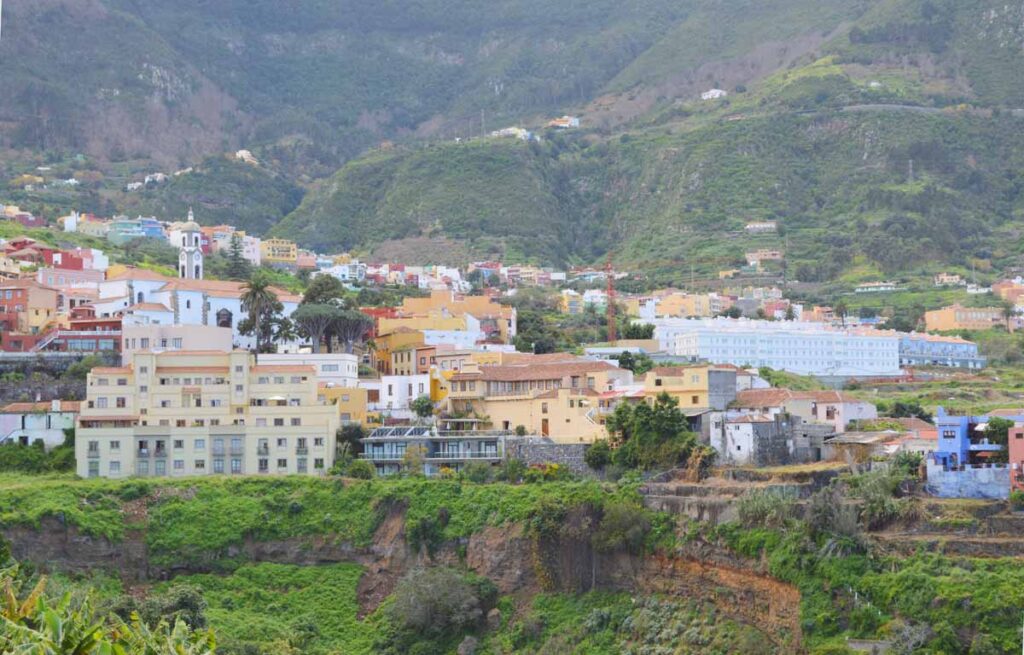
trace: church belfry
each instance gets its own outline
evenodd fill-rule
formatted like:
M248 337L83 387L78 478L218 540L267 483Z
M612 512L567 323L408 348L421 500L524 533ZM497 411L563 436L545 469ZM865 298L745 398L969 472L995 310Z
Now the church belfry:
M203 257L201 245L201 227L195 222L193 212L190 207L188 215L188 220L181 229L181 238L179 258L179 278L203 280Z

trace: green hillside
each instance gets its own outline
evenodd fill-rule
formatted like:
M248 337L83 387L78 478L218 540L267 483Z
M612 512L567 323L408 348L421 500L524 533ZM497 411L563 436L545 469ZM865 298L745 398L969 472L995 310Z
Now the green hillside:
M309 196L276 231L321 248L344 248L435 232L474 243L490 243L484 236L503 238L508 245L544 262L592 261L611 248L618 260L656 270L664 261L692 264L709 273L741 262L746 248L789 245L791 271L804 282L837 278L859 253L884 272L898 272L932 264L961 263L971 256L1007 265L1019 255L1019 220L1024 214L1024 119L934 111L929 113L889 110L842 111L826 108L819 112L743 116L743 120L718 119L693 129L650 127L620 138L529 145L491 139L376 155L350 164ZM785 237L745 237L742 232L745 222L758 219L778 219Z
M1021 130L1024 119L1024 8L990 0L735 1L541 2L512 0L495 7L459 0L416 3L304 1L300 12L286 2L93 0L74 5L46 0L11 8L0 53L7 63L7 93L0 95L0 139L8 145L65 153L80 148L93 155L111 184L152 160L167 170L195 163L198 172L135 195L84 187L79 197L39 200L65 206L113 206L120 211L175 216L193 204L203 222L232 222L253 232L288 236L317 249L403 253L443 262L490 256L550 263L593 263L606 255L669 279L683 269L709 274L740 263L745 248L785 247L790 279L819 282L928 271L938 266L1011 265L1020 253L1017 223L1024 213ZM481 132L516 123L539 132L539 144L478 137ZM265 166L258 169L204 156L231 151L237 144L252 148ZM558 134L542 130L547 117L566 112L582 116L582 129ZM756 239L742 235L745 221L777 218L785 233ZM714 86L730 92L725 100L701 101L698 93Z
M198 221L207 225L229 224L256 234L264 234L282 217L294 210L302 198L303 191L284 177L272 173L261 166L247 164L224 156L208 157L191 172L170 178L168 182L120 196L118 206L130 214L152 215L169 218L185 216L191 206L194 210Z

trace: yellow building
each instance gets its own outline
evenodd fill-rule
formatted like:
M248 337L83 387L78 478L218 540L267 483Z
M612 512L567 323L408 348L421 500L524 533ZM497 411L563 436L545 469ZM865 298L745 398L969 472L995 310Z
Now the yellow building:
M337 407L339 421L343 425L353 423L363 425L368 424L368 393L366 388L328 386L320 383L318 393L318 399L323 403Z
M485 333L494 334L507 344L515 336L516 324L516 311L513 307L502 305L489 296L463 296L446 289L432 291L429 297L420 298L406 297L398 310L399 316L416 317L438 316L445 317L462 317L468 314L476 319Z
M688 367L657 367L648 372L643 381L643 389L645 400L652 404L660 394L667 393L678 401L679 409L706 408L710 407L709 396L709 373L712 367L708 366L692 366Z
M607 362L578 360L567 362L470 367L452 376L446 409L452 414L485 418L494 428L509 430L522 426L530 433L546 436L557 442L590 442L606 434L598 418L598 399L601 393L632 381L632 374Z
M289 240L277 238L263 239L260 244L260 250L261 262L268 264L280 264L295 265L298 257L298 248L295 242Z
M979 308L970 308L955 304L941 309L926 312L924 316L927 331L978 330L984 330L999 326L1007 327L1007 320L1002 309L997 307ZM1011 332L1015 327L1015 321L1011 320L1009 325Z
M374 341L376 348L374 355L376 371L384 375L390 375L395 374L393 370L394 363L393 354L398 352L416 348L424 344L424 336L422 332L408 327L402 326L385 330L380 330Z
M566 289L561 292L560 303L560 309L562 313L573 315L583 314L584 309L584 304L582 295L576 291L571 289Z
M178 476L221 474L324 474L333 463L339 415L338 409L319 401L316 368L308 365L259 365L247 351L221 352L136 352L130 366L114 368L94 368L87 377L87 401L82 403L76 435L77 472L81 477Z

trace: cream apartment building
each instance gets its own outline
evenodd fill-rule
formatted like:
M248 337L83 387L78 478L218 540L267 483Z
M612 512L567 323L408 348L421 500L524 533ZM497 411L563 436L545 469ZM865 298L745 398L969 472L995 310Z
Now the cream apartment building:
M76 438L77 474L82 477L101 477L284 474L323 474L333 463L336 430L339 423L337 408L318 402L318 382L313 365L259 364L248 351L137 352L128 366L113 368L94 368L87 378L87 400L82 403Z

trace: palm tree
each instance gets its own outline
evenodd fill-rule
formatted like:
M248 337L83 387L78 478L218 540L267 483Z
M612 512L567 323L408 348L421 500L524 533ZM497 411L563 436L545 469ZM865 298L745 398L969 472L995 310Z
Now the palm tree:
M278 300L271 287L271 282L268 276L262 271L256 271L249 280L243 286L243 292L241 298L241 308L247 314L256 338L256 353L261 352L261 342L264 331L262 323L268 312Z

